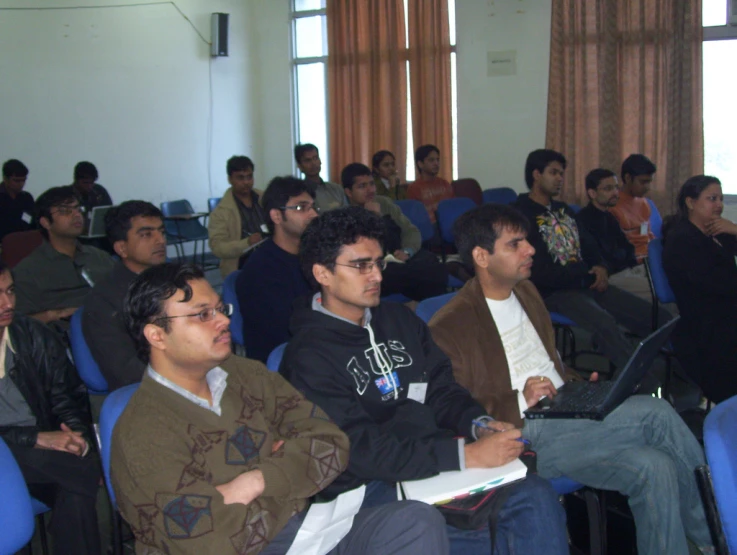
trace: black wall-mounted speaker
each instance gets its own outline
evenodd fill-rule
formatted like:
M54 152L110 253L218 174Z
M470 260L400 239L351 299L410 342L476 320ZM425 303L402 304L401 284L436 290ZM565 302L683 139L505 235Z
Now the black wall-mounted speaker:
M229 14L225 13L211 13L211 54L213 57L228 56L228 38Z

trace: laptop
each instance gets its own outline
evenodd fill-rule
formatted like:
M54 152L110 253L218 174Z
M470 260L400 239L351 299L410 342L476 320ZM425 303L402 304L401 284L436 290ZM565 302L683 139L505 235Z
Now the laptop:
M105 221L105 216L108 210L109 210L114 206L110 205L98 206L93 207L89 218L89 226L86 234L81 237L87 239L96 238L101 238L106 236Z
M576 382L569 382L558 388L558 394L552 398L543 398L535 406L524 411L526 418L531 419L553 418L560 419L585 419L602 420L640 387L640 383L669 337L680 317L677 316L640 342L624 368L617 378L609 381L593 382L584 381Z

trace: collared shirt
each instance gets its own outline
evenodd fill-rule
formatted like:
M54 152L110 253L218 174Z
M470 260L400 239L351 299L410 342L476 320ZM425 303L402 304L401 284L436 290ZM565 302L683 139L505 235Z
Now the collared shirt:
M22 231L27 231L33 229L31 222L35 212L35 203L32 195L26 191L22 191L14 198L8 193L4 185L0 184L0 239L10 233Z
M22 394L8 374L7 370L13 367L15 353L8 328L5 329L0 345L0 426L36 426L36 418Z
M206 400L197 396L166 378L157 373L149 364L147 371L149 376L160 384L168 388L197 405L221 416L221 400L226 388L228 373L220 367L213 368L206 374L206 378L212 397L212 406Z
M315 196L315 204L322 213L338 208L348 206L348 202L343 189L340 185L323 180L319 183L315 182L308 182L310 186L314 188Z
M238 208L241 221L241 239L247 238L250 235L256 233L265 233L265 214L263 209L260 205L258 195L251 190L252 207L248 207L233 193L233 197Z

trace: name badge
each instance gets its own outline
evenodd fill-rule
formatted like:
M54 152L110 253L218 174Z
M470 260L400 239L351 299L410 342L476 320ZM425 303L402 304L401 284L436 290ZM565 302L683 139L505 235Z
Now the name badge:
M641 223L640 230L640 235L646 235L648 234L649 222L646 221L646 222Z
M391 374L393 381L387 377L382 376L374 381L381 394L384 395L394 391L395 389L400 387L400 382L397 374L394 370Z
M268 233L268 228L266 224L261 224L260 229L262 233Z
M32 220L32 216L29 213L25 212L24 212L21 217L22 221L28 224L30 224Z
M428 383L410 383L408 393L408 398L416 401L424 405L427 389Z

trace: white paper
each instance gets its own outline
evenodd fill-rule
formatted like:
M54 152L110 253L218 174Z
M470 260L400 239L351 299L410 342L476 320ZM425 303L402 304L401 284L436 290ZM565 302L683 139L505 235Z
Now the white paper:
M32 216L29 213L25 212L24 212L21 217L22 221L23 221L28 224L30 224L32 220Z
M365 495L365 485L343 493L331 502L325 503L313 503L308 512L289 550L286 555L324 555L333 549L347 535L353 524L353 519L360 509Z
M648 224L650 224L646 221L647 222L642 222L640 228L640 235L647 235L648 233Z
M426 396L427 389L428 383L410 383L408 393L408 398L416 401L420 403L424 404Z

